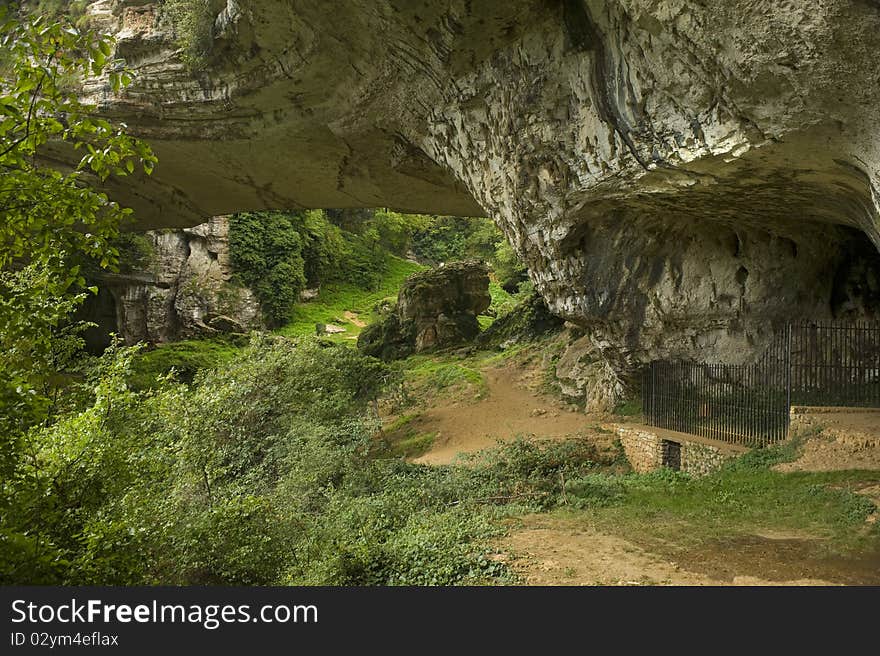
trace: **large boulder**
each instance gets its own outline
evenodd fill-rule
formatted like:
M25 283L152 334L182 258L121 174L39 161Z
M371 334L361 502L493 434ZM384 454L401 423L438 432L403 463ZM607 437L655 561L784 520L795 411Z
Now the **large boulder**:
M484 264L475 262L457 262L414 274L407 279L399 291L396 308L385 319L365 329L358 338L358 347L363 353L388 360L405 357L411 354L458 345L473 340L480 332L477 316L487 310L492 300L488 292L488 270Z

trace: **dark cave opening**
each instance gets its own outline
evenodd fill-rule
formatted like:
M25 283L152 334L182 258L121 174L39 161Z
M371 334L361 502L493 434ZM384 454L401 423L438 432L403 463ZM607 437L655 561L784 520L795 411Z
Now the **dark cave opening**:
M834 276L830 305L832 317L842 319L873 319L880 318L880 254L874 245L863 232L855 229L845 228L849 238L842 242L840 256Z
M101 355L112 342L111 333L118 333L117 320L117 307L115 299L108 287L99 284L99 290L97 294L89 294L76 314L76 320L89 322L95 324L84 331L83 336L86 352L95 355Z

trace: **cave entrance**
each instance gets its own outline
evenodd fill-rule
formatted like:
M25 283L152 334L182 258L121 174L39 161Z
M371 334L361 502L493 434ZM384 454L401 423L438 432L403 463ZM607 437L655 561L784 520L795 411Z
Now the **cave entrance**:
M89 294L75 315L75 321L84 321L97 324L83 331L83 338L85 342L85 348L88 353L95 355L101 355L111 343L111 333L118 332L117 315L117 306L114 296L107 287L102 285L97 294Z

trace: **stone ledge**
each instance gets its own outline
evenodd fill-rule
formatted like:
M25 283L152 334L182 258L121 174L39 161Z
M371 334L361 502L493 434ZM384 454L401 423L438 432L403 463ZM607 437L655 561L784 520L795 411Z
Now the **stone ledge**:
M719 469L727 461L749 451L744 447L668 430L647 426L614 424L606 426L618 435L627 458L636 473L645 473L669 466L696 476L703 476ZM670 445L679 445L678 467L672 462L665 462L669 459Z
M790 415L821 414L839 414L866 413L880 413L880 408L873 407L841 406L791 406Z

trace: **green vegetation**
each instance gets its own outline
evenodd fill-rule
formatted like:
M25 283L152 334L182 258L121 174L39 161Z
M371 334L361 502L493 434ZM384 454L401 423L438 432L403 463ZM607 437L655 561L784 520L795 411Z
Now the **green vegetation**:
M880 482L880 471L803 472L783 473L770 469L774 464L794 458L797 444L787 444L751 452L731 462L720 471L701 478L692 478L682 473L664 470L642 475L610 476L600 473L572 480L567 489L571 505L586 510L590 522L638 541L655 543L666 541L684 546L702 543L708 540L767 530L792 530L809 533L822 539L823 548L836 553L846 553L876 547L880 532L876 524L868 525L864 520L875 508L867 498L851 493L856 484Z
M206 66L210 58L213 39L214 14L212 12L212 3L208 0L164 0L162 7L163 13L169 17L174 27L177 42L182 51L184 63L193 71L199 71Z
M491 219L448 216L437 216L413 233L413 250L418 259L435 264L443 262L458 261L472 258L488 260L494 252L495 244L501 236Z
M167 381L137 393L125 384L131 374L132 350L113 347L104 355L88 406L28 435L29 458L6 485L16 502L16 513L8 515L1 542L2 582L58 583L411 584L493 583L513 580L505 566L486 557L485 540L502 530L492 521L517 509L550 507L560 492L560 471L571 477L600 467L597 453L588 445L514 443L465 467L432 468L409 465L397 458L381 458L372 401L397 377L386 365L347 348L263 337L215 370L200 374L191 387ZM409 455L426 444L427 436L416 436L397 450Z
M880 479L880 472L778 473L769 467L796 454L797 443L753 452L700 480L666 470L647 475L621 474L620 452L600 453L590 440L516 441L463 459L460 465L433 467L405 463L428 449L435 438L414 413L404 414L380 432L373 402L394 392L401 380L443 391L479 389L489 354L477 352L463 360L415 355L397 368L360 355L353 349L316 340L259 336L238 353L218 351L216 368L199 372L189 386L160 378L140 392L132 387L134 350L111 347L86 388L93 390L87 404L27 436L30 457L6 487L17 504L0 541L3 582L216 584L505 584L517 580L504 563L493 559L487 541L505 532L503 519L529 512L555 511L640 542L694 545L763 528L806 530L821 536L829 552L851 553L877 545L878 529L864 522L874 505L849 490Z
M436 216L425 222L412 234L412 250L419 260L434 264L469 259L478 259L490 264L500 287L504 288L509 292L515 292L518 285L526 280L526 270L500 231L491 219L444 216Z
M131 231L119 232L111 244L118 252L118 270L122 273L130 273L134 271L150 271L155 255L155 250L152 240L145 234Z
M281 326L288 324L285 334L314 334L315 323L332 323L341 319L338 312L364 312L373 309L364 305L373 299L375 303L387 296L394 296L405 277L420 267L394 257L384 246L374 218L371 229L358 233L345 230L332 223L324 211L316 210L297 213L261 212L236 214L231 218L229 235L231 261L240 280L254 291L260 301L270 325ZM298 304L300 292L307 287L321 287L319 301L309 304ZM300 324L314 318L307 331Z
M86 9L92 0L32 0L22 6L21 2L13 0L7 4L17 7L29 16L55 20L66 20L73 24L80 29L87 29L89 25Z
M359 335L362 323L378 319L378 306L385 301L392 306L404 279L424 267L402 258L413 254L421 261L432 263L454 259L480 258L494 264L504 277L494 274L490 287L492 302L488 316L479 318L482 329L492 324L492 317L508 312L522 295L514 293L524 275L524 268L509 257L496 258L496 254L510 248L491 220L404 214L381 209L360 211L334 210L316 210L304 212L253 212L234 215L230 222L230 255L239 280L254 291L261 303L269 325L279 328L281 334L292 336L314 334L316 324L336 324L346 328L346 334L328 337L337 342ZM299 304L300 293L307 288L320 288L318 299Z
M502 288L496 281L490 279L489 290L491 301L489 313L495 315L502 314L509 310L515 303L514 299L515 297Z
M139 352L132 357L131 374L127 380L128 385L135 391L146 390L156 386L173 371L175 379L186 384L191 384L199 371L213 369L232 360L241 350L241 345L234 341L219 339L209 339L187 340L157 346L153 349Z
M287 316L293 304L297 302L300 292L306 287L305 260L303 254L304 246L296 216L273 212L237 214L231 217L229 231L230 256L238 277L255 293L260 302L267 320L273 324L281 323Z
M532 290L530 285L524 285L521 291L515 295L505 297L493 295L493 302L498 308L497 317L478 338L478 343L484 346L492 344L497 345L507 342L528 342L538 340L560 329L563 323L561 319L551 315L542 297ZM552 374L555 376L555 367Z
M444 357L428 356L411 356L402 366L407 379L416 389L427 388L437 391L446 390L452 388L462 388L469 387L475 391L476 398L480 398L489 392L484 376L481 371L468 363L458 361L448 362Z
M617 405L613 410L613 414L623 417L639 417L642 413L642 402L641 398L630 398L625 401Z
M398 457L409 458L415 458L425 453L432 445L436 437L436 433L415 433L411 431L407 431L405 435L393 437L389 435L387 437L391 445L391 455Z
M346 333L328 337L333 340L351 342L348 338L359 334L362 329L345 316L347 312L355 314L359 322L369 324L379 317L379 307L384 303L391 307L396 303L397 293L404 280L410 275L422 269L421 265L390 255L386 255L384 275L372 289L365 289L359 284L348 281L331 281L323 286L317 299L299 304L294 307L286 324L278 330L279 334L290 336L315 335L315 324L335 324L346 328Z
M523 291L525 285L529 285L526 268L507 240L502 238L496 241L493 257L491 259L495 276L503 287L509 291L516 289Z
M57 409L59 371L71 365L83 344L81 325L72 324L69 317L93 289L86 289L84 265L112 269L117 263L117 251L112 242L130 211L109 200L106 195L86 185L87 178L125 177L140 169L149 174L157 161L147 145L125 134L124 128L93 117L94 108L81 102L75 90L85 77L107 73L111 88L118 90L130 82L129 73L116 61L111 61L112 41L66 23L35 16L14 19L0 7L0 170L0 299L0 474L12 477L28 455L21 448L28 428L52 420ZM75 158L68 167L52 168L37 156L50 140L66 142ZM4 492L0 502L4 516L15 504Z
M400 458L414 458L421 455L430 448L437 436L437 433L420 433L413 425L414 420L419 418L420 414L412 414L408 415L402 415L383 428L383 438L389 445L391 455Z

